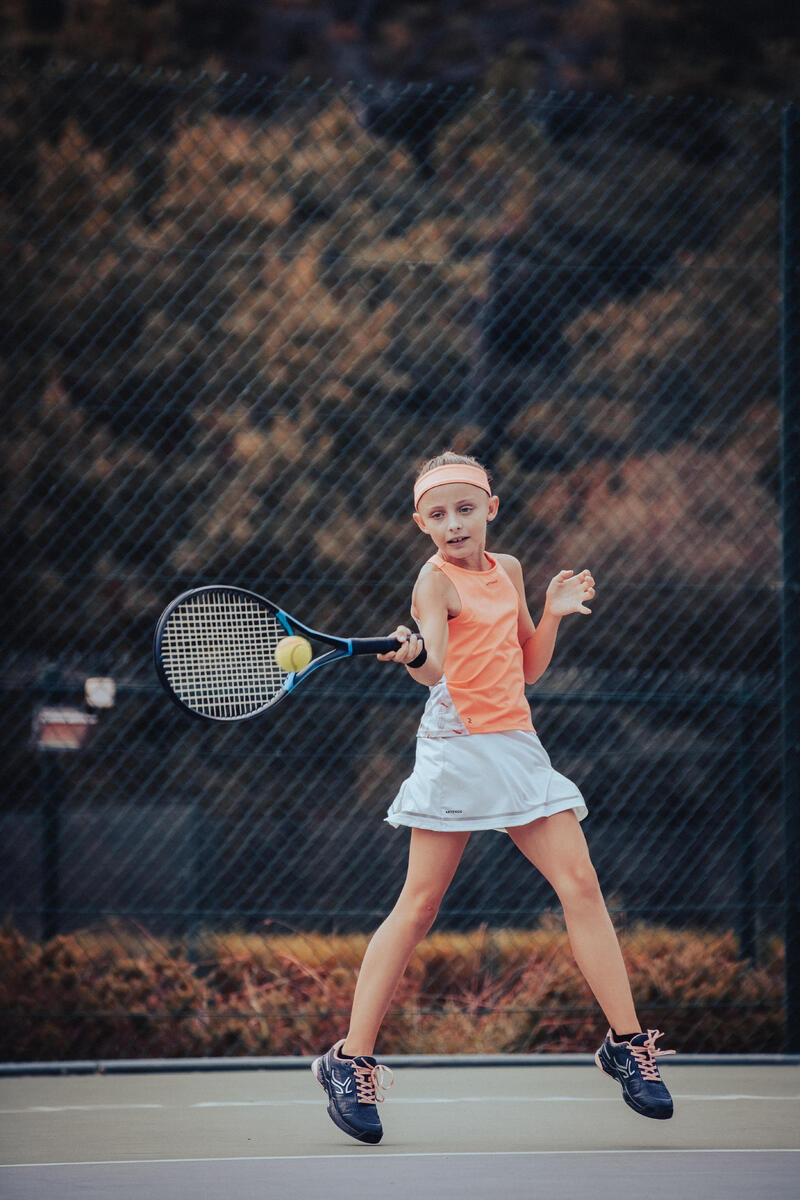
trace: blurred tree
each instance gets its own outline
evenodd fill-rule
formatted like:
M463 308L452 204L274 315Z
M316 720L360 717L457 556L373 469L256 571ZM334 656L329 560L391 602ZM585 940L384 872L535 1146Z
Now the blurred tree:
M222 6L209 0L92 0L70 6L63 0L20 0L5 5L0 24L0 50L41 61L53 55L122 62L227 68L275 78L287 76L365 83L425 82L486 85L502 90L585 91L789 99L797 94L800 71L800 11L777 0L732 0L724 6L713 0L543 0L535 5L515 0L425 0L415 3L368 0L298 0L292 3L234 0ZM428 170L428 134L420 117L418 135L400 131L416 156L422 175Z
M748 97L769 96L786 99L797 95L800 76L800 9L771 0L759 4L751 0L731 0L723 6L713 0L684 0L679 5L661 0L616 0L620 15L620 84L634 92Z
M35 31L54 31L60 29L63 24L66 13L66 0L27 0L27 15L31 29Z

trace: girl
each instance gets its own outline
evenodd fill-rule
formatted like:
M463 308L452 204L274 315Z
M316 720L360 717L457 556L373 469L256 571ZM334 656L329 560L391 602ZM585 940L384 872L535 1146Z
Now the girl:
M659 1031L641 1032L622 956L580 825L588 810L576 785L555 771L534 730L523 687L539 679L550 663L561 618L573 613L587 614L596 589L590 571L561 570L547 587L543 616L536 628L527 607L521 566L512 555L485 552L487 525L495 519L499 505L486 472L474 458L448 452L423 464L415 483L413 519L437 551L422 567L413 592L411 611L422 638L403 625L394 632L403 647L379 658L400 664L431 691L418 730L415 766L387 813L390 825L412 827L407 876L396 904L368 945L358 978L347 1036L312 1064L312 1070L329 1097L328 1114L341 1129L361 1142L379 1143L383 1132L376 1105L392 1073L372 1055L382 1020L415 946L429 931L472 831L500 827L553 886L563 907L570 944L577 963L609 1023L609 1032L595 1057L598 1067L621 1083L625 1101L639 1114L659 1119L672 1117L672 1100L659 1074L657 1057L675 1052L655 1048ZM428 656L421 666L413 665L424 643Z

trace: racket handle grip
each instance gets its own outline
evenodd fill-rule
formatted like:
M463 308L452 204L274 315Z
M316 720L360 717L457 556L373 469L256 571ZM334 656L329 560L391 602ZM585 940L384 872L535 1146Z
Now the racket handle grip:
M383 654L390 653L399 649L402 643L397 638L352 638L351 643L353 655ZM427 650L423 647L418 655L408 666L418 668L424 664L427 658Z

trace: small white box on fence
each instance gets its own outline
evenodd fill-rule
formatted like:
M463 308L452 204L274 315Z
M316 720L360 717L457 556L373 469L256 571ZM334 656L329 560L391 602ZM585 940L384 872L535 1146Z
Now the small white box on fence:
M84 693L87 706L93 709L111 709L115 703L116 687L115 680L110 677L90 677L85 680Z
M33 737L36 748L40 750L79 750L88 742L94 726L99 722L97 716L74 707L62 706L41 706L35 711L33 721Z

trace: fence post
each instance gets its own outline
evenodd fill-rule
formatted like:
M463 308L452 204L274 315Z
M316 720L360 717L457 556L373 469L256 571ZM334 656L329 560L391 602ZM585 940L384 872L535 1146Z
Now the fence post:
M42 831L41 936L44 941L49 941L60 933L61 903L60 871L61 867L61 818L63 783L63 771L59 760L61 752L48 751L39 753L41 786L41 811Z
M791 102L783 109L782 152L781 274L782 278L781 347L782 420L781 425L782 547L782 611L783 787L785 830L785 855L786 1053L800 1053L800 862L800 648L800 428L800 106Z
M43 749L39 742L39 731L35 724L34 735L38 761L41 834L41 873L40 896L41 913L40 934L43 941L49 941L60 933L61 915L61 824L64 777L62 758L63 750ZM48 665L39 678L37 690L45 703L63 701L63 679L58 666Z
M739 833L737 838L739 863L738 894L736 924L740 958L753 964L757 963L757 927L758 879L756 865L758 840L755 825L755 809L752 784L754 748L753 727L753 709L743 700L738 705L738 735L737 740Z

